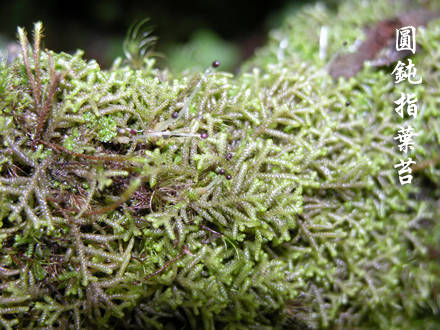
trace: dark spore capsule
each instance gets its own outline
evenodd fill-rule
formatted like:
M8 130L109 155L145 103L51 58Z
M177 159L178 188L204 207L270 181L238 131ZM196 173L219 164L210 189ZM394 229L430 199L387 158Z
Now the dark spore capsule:
M216 60L212 62L212 67L215 68L219 67L220 63L218 60Z
M179 114L177 111L176 111L172 113L172 117L173 119L177 119Z
M225 170L224 169L220 169L219 172L219 174L224 175L225 174Z
M232 176L228 174L226 177L227 180L231 180L232 178Z
M229 160L233 158L233 154L232 153L228 153L226 156L226 159Z
M208 133L204 132L200 134L200 136L203 140L204 139L208 138Z
M350 101L346 101L345 105L348 106L352 105L351 104L351 102Z

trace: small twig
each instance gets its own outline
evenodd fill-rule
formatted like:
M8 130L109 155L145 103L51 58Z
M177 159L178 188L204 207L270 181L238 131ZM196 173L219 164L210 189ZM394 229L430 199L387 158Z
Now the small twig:
M202 224L203 225L200 225L201 228L210 232L215 236L218 237L222 237L223 235L223 234L216 231Z
M45 100L44 105L42 109L39 114L40 119L34 135L34 141L32 147L35 150L36 145L39 141L40 135L47 118L52 100L54 96L57 87L59 83L63 76L62 74L56 74L53 59L49 52L48 54L49 59L50 81L49 91Z
M163 266L154 272L148 275L144 278L144 280L148 280L157 275L163 272L164 270L177 261L186 253L182 252L177 256L169 261Z
M186 247L187 246L183 246L183 252L182 252L177 256L169 261L167 263L157 270L150 274L145 277L144 280L148 280L157 275L161 273L167 268L183 257L186 254L190 255L194 256L193 255Z
M34 90L35 96L35 100L39 103L40 103L41 97L41 88L38 87L41 86L40 71L40 45L42 34L42 24L41 22L37 22L34 26L34 34L33 32L34 40L34 54L33 52L35 71L35 78L36 90ZM37 108L37 114L39 109L40 108Z
M156 190L154 190L151 195L150 198L149 203L149 207L152 212L153 212L152 205L153 198L155 191Z
M440 162L440 157L437 157L432 159L413 166L411 168L413 172L417 172L425 169Z
M14 270L10 270L2 266L0 266L0 274L8 276L12 276L17 275L20 273L20 270L16 269Z
M35 107L37 112L37 114L40 107L40 100L36 98L36 95L38 95L36 82L32 73L28 55L28 41L25 30L19 27L18 32L19 38L22 52L23 60L24 61L28 79L30 83L33 92L35 104Z
M131 156L118 155L114 154L98 155L90 155L78 153L69 150L59 145L46 141L40 139L36 142L42 144L50 148L55 151L66 153L74 157L98 161L106 161L121 162L129 160L133 160Z

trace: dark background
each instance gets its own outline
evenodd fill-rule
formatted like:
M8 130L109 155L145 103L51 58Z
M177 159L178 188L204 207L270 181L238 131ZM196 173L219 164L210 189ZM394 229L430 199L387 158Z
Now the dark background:
M261 3L249 1L231 0L197 0L176 2L167 0L151 1L116 0L60 1L11 0L1 2L0 17L0 35L8 40L15 40L17 26L25 27L27 31L31 31L33 23L39 20L43 22L45 34L44 47L57 51L71 52L78 48L85 49L85 58L96 58L104 67L109 65L116 56L122 55L122 42L130 25L139 20L149 17L155 35L159 38L156 48L161 52L171 45L187 42L194 31L204 28L215 32L223 39L239 47L241 61L251 55L254 49L264 43L268 30L280 24L284 15L291 14L305 4L313 3L313 0L288 1L274 0ZM328 0L326 5L335 6L338 0Z

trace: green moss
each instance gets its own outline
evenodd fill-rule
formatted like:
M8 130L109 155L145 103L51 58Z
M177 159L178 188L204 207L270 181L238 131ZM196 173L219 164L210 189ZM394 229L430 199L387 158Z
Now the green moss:
M422 86L394 85L388 71L367 66L356 77L334 83L327 73L326 61L339 51L341 43L359 38L363 24L397 14L401 9L378 1L344 2L334 13L321 6L307 8L288 20L283 28L272 33L270 42L236 76L210 69L202 75L174 75L154 67L154 59L137 57L133 65L117 60L109 71L101 70L95 61L84 62L80 51L72 55L39 51L27 46L22 30L19 37L28 54L0 70L0 213L1 271L0 322L3 327L120 328L164 328L184 325L188 328L278 328L285 327L322 328L438 328L440 266L438 262L439 212L439 104L437 69L440 55L440 25L438 19L416 34L422 47L413 58L424 81ZM413 156L418 163L432 162L416 173L412 185L400 186L394 166L403 156L396 150L393 136L402 123L394 112L393 101L409 87L421 102L419 115L410 122L419 134ZM327 59L319 58L319 27L330 27Z

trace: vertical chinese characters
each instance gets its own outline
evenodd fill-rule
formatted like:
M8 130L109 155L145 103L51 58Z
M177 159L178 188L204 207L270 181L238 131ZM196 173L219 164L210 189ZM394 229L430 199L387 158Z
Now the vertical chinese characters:
M422 82L422 78L416 79L417 70L411 59L408 59L408 64L406 65L401 61L399 60L397 64L392 73L395 77L395 83L399 83L406 80L411 84L419 84Z
M395 110L403 120L404 114L404 108L406 105L406 111L408 115L409 116L413 116L411 117L416 118L418 109L417 106L417 102L418 100L415 94L411 94L401 93L401 97L397 100L393 102L398 106Z
M406 81L410 84L415 85L422 83L422 78L417 76L417 70L411 59L408 59L408 65L399 60L392 72L396 84ZM416 51L416 40L415 36L416 30L413 26L407 26L396 30L396 51L411 51L414 55ZM411 93L401 93L400 98L394 102L397 106L394 111L403 119L406 113L408 117L416 118L418 112L416 95ZM414 137L418 135L410 125L399 129L394 139L399 143L398 146L399 151L408 154L408 152L414 150ZM399 180L402 185L411 183L413 178L411 166L417 163L410 157L406 160L401 159L399 163L393 167L398 169Z
M413 26L407 26L399 29L396 29L396 51L401 51L408 50L415 54L416 50L415 29Z

